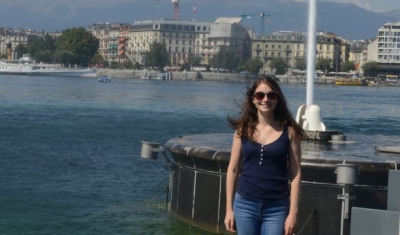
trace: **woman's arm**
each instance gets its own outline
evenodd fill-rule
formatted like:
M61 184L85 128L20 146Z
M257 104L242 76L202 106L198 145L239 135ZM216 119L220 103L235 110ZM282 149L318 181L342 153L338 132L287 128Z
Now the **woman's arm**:
M294 230L297 224L297 219L299 203L300 196L301 178L301 167L300 163L301 153L301 148L300 137L294 134L294 131L291 127L289 130L290 142L289 161L290 181L291 179L290 201L290 205L289 214L286 220L285 225L285 235L291 235L295 232Z
M241 140L235 131L232 144L231 155L229 165L227 170L226 183L226 214L224 224L225 222L226 229L230 232L236 232L234 224L233 202L234 198L235 185L237 177L239 173L238 172L240 168L241 152Z

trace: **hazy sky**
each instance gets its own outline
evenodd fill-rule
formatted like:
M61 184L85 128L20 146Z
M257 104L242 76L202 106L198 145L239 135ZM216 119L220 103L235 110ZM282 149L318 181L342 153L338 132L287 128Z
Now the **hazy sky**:
M398 0L335 0L332 2L345 3L352 3L362 8L366 9L370 11L374 11L379 12L391 10L396 10L400 9L400 1Z
M2 8L13 5L23 6L37 12L51 14L52 9L58 7L62 5L67 5L71 9L83 7L90 9L91 6L104 7L108 7L120 3L126 3L143 2L147 1L151 2L158 1L156 0L12 0L14 1L6 0L0 0ZM367 10L380 12L383 11L400 9L400 0L331 0L335 2L346 3L352 3ZM257 3L261 4L265 4L268 2L264 0L179 0L183 3L196 3L203 4L207 2L217 1L221 1L230 2L233 4L239 4L237 3L245 4L251 2L252 4ZM305 2L308 0L280 0L287 2L294 1L298 1ZM172 0L157 0L159 1L170 1Z

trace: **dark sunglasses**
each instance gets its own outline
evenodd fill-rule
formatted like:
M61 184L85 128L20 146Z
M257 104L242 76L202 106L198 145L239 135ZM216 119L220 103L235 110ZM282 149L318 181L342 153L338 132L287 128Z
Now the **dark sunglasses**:
M264 99L266 95L269 101L270 100L274 100L278 98L278 93L274 91L270 91L272 92L265 92L267 93L262 92L258 92L254 93L254 98L259 101Z

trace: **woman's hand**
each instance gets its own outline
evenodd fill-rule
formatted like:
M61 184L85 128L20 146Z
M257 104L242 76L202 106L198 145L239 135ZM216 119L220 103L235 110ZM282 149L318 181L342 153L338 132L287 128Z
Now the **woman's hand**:
M294 234L297 223L297 217L296 215L292 215L290 213L285 222L285 235L292 235Z
M229 211L229 213L227 210L225 218L224 223L226 227L227 231L234 233L236 232L235 226L234 215L233 211Z

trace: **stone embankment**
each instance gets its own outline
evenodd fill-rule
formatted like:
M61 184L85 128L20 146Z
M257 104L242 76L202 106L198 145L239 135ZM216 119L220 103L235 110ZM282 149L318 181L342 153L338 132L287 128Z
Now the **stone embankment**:
M246 81L255 79L258 75L250 75L222 73L204 72L188 72L185 71L181 72L172 72L172 80L195 80L202 81L200 80L209 81ZM97 71L97 78L103 75L112 77L113 78L122 78L141 79L144 70L138 70L102 69ZM306 77L302 76L281 75L277 75L277 77L281 83L306 83ZM315 83L326 84L333 84L335 77L319 77L315 79ZM148 73L150 75L150 79L157 79L158 71L152 71Z

